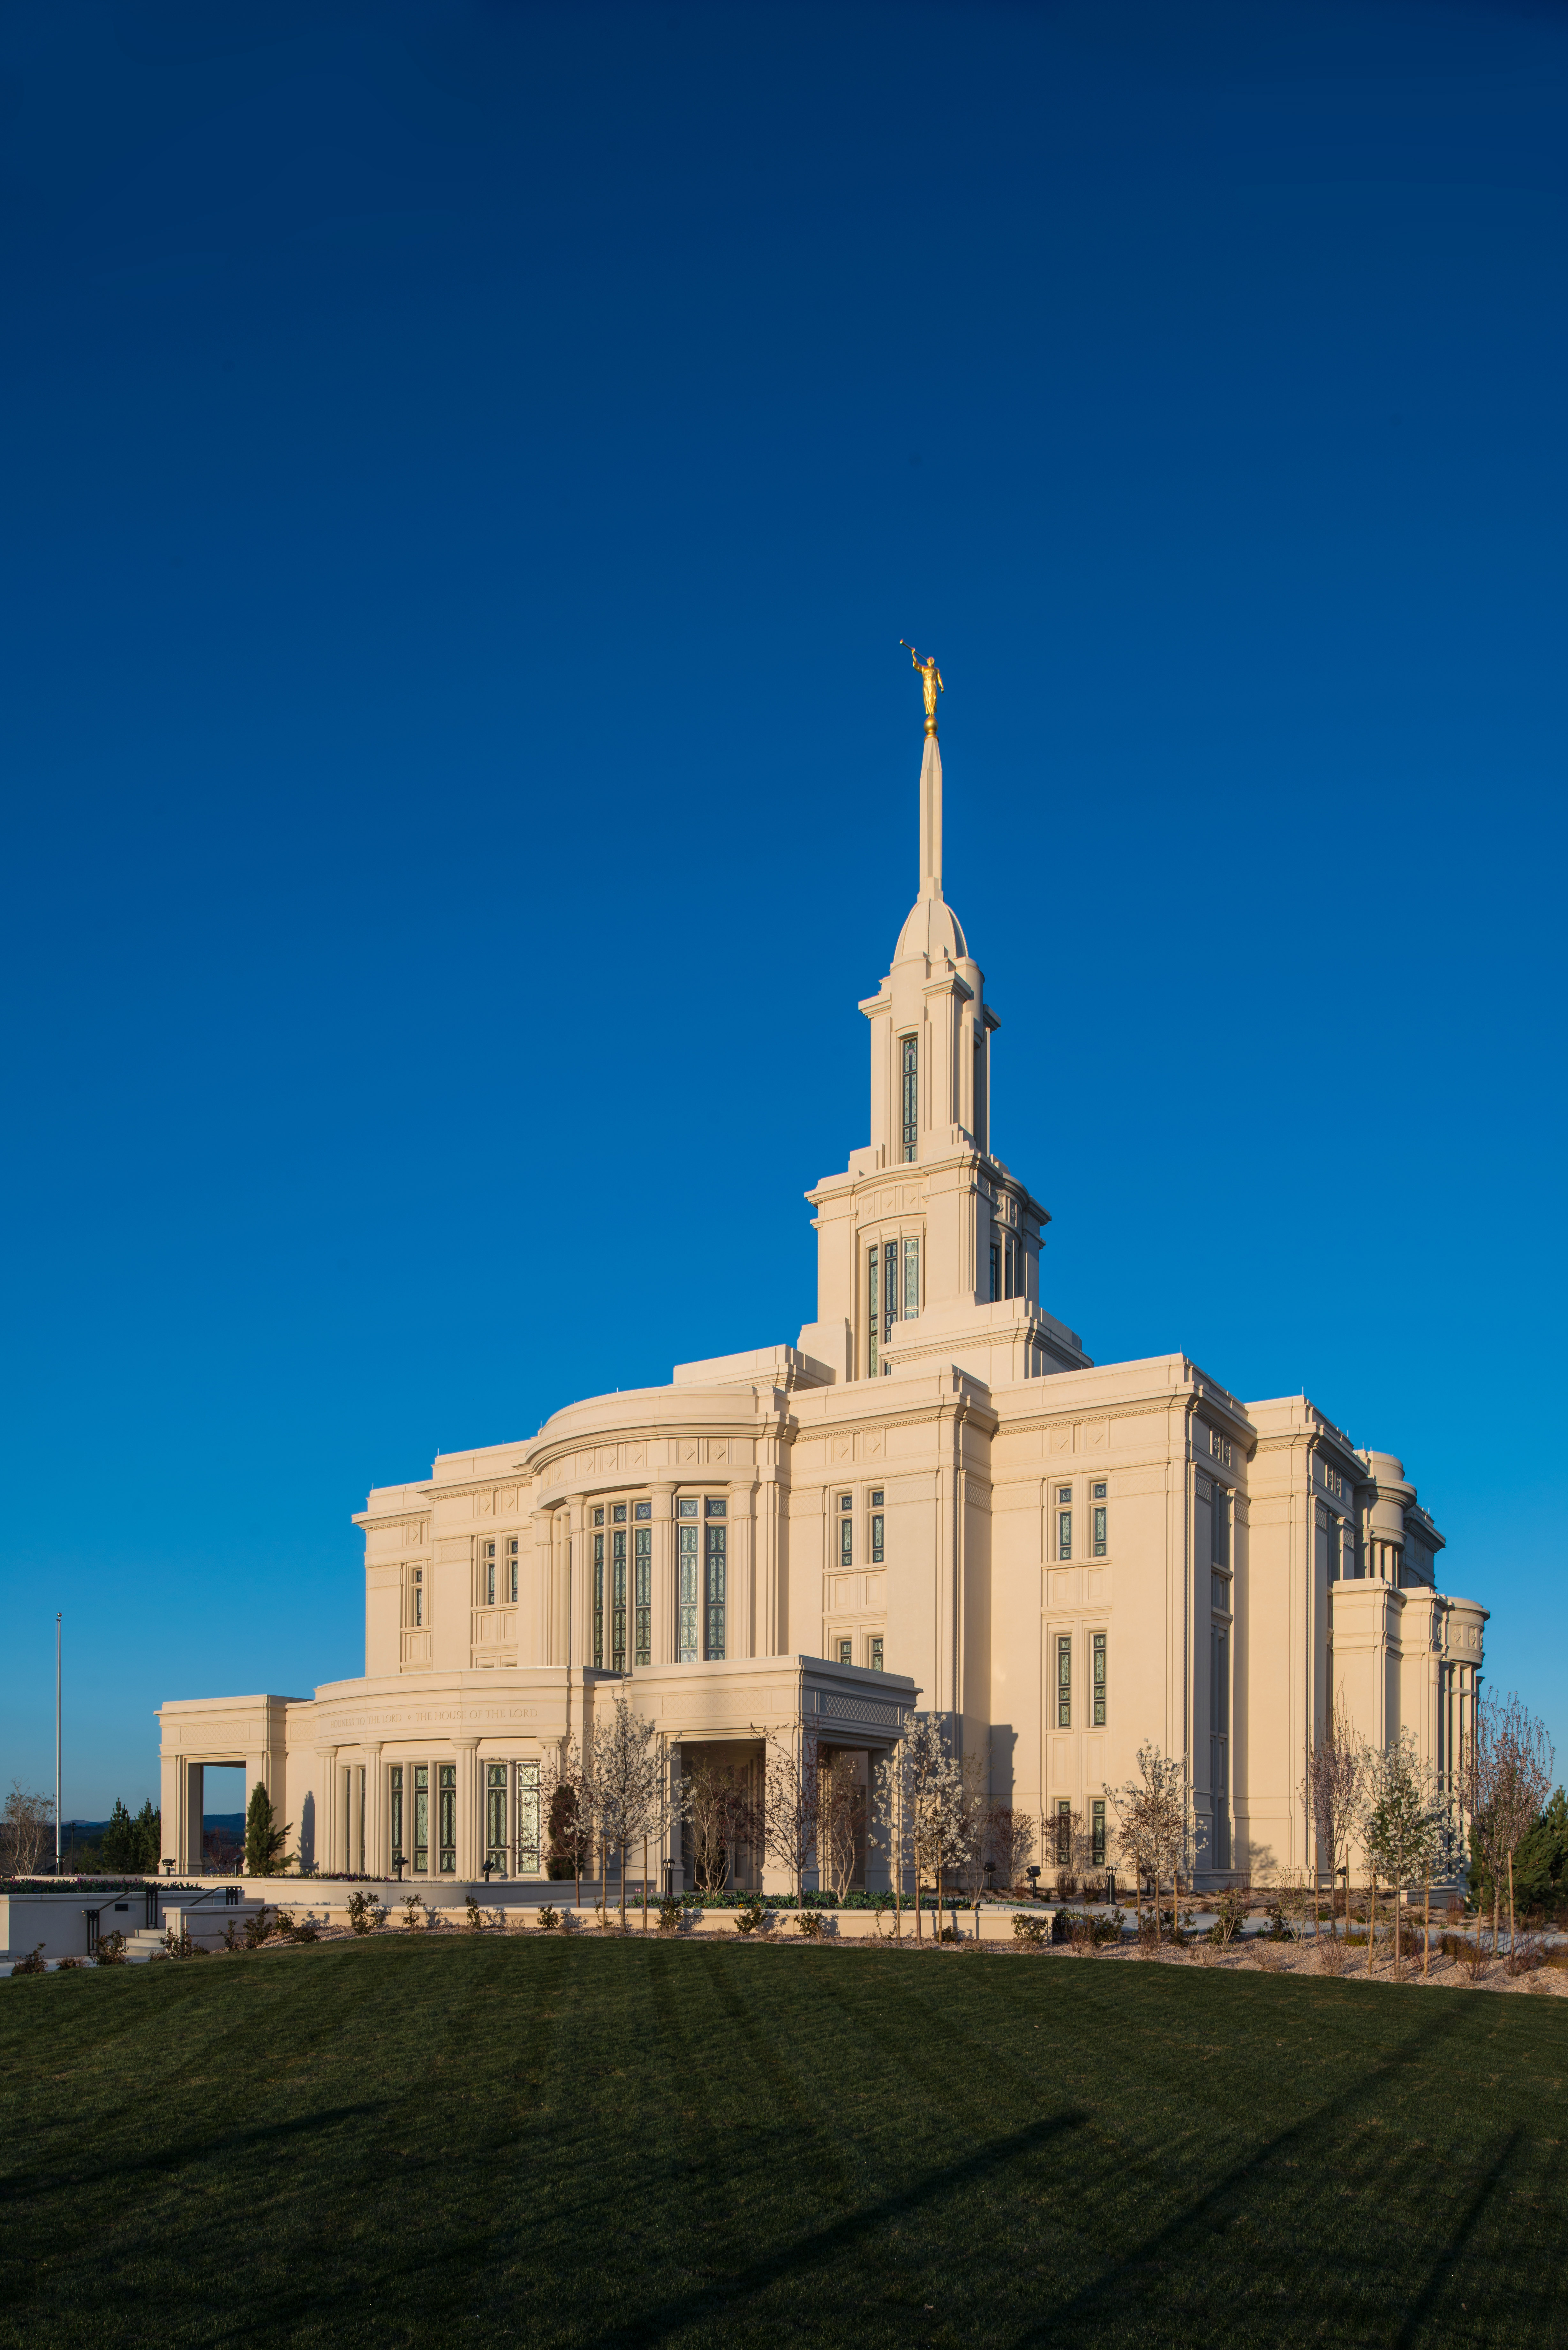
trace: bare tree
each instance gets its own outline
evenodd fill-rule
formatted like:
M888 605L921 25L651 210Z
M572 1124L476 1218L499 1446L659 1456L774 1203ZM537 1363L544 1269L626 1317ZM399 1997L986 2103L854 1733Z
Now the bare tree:
M714 1892L727 1883L732 1873L733 1852L738 1844L753 1841L750 1795L744 1778L733 1767L716 1765L705 1757L682 1773L685 1811L691 1831L693 1870L697 1889Z
M1511 1954L1514 1947L1515 1926L1513 1861L1520 1844L1539 1818L1552 1786L1554 1750L1542 1721L1531 1713L1515 1692L1484 1704L1494 1760L1491 1802L1493 1846L1507 1870ZM1495 1917L1497 1874L1494 1869L1494 1913Z
M1158 1746L1146 1742L1137 1752L1138 1777L1116 1789L1106 1784L1103 1792L1116 1821L1118 1841L1143 1879L1147 1875L1154 1889L1156 1941L1161 1939L1160 1886L1168 1875L1173 1887L1173 1926L1179 1930L1179 1886L1182 1874L1191 1875L1208 1830L1195 1813L1187 1765L1179 1758L1165 1756Z
M753 1731L763 1742L764 1763L762 1794L755 1814L757 1838L765 1854L794 1878L798 1908L805 1908L805 1877L815 1860L822 1792L820 1742L815 1732L803 1730L795 1738Z
M1512 1862L1520 1842L1537 1818L1552 1784L1552 1748L1542 1725L1511 1691L1508 1697L1484 1697L1477 1707L1474 1730L1462 1753L1459 1776L1460 1806L1492 1886L1492 1957L1499 1952L1502 1880L1508 1878L1511 1940L1513 1932Z
M1313 1826L1316 1847L1317 1872L1314 1876L1314 1931L1317 1919L1316 1884L1326 1852L1329 1871L1331 1920L1334 1904L1334 1884L1341 1853L1348 1853L1350 1835L1360 1814L1365 1749L1352 1730L1342 1706L1337 1700L1326 1718L1322 1734L1310 1742L1302 1793ZM1345 1894L1345 1913L1348 1925L1348 1873Z
M570 1735L560 1743L552 1769L548 1792L552 1814L559 1798L565 1798L562 1808L567 1814L574 1862L575 1904L580 1909L583 1857L586 1851L591 1857L599 1840L598 1794L594 1773L594 1744L591 1737L581 1742L576 1735ZM604 1892L603 1871L601 1866L601 1907ZM542 1784L542 1802L546 1792Z
M45 1851L52 1841L54 1826L54 1804L52 1796L26 1790L15 1781L0 1814L0 1843L4 1851L4 1864L8 1874L21 1877L36 1874Z
M866 1794L854 1772L850 1753L841 1750L830 1750L824 1753L820 1767L820 1804L818 1835L819 1868L836 1898L842 1899L853 1879L867 1818Z
M1029 1814L1009 1804L993 1801L987 1807L983 1822L984 1857L992 1866L1003 1889L1016 1885L1030 1862L1034 1847L1033 1827Z
M672 1814L676 1800L671 1788L668 1759L654 1723L634 1711L623 1688L616 1690L609 1720L596 1718L591 1733L590 1783L602 1853L615 1848L619 1856L619 1912L621 1929L625 1930L627 1856L633 1846L661 1833Z

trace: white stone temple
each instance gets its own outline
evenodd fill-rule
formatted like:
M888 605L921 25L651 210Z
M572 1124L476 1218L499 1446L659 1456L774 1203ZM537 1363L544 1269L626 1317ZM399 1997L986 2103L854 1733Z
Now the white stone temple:
M1187 1759L1207 1840L1200 1877L1309 1869L1314 1861L1302 1788L1308 1742L1337 1699L1361 1733L1381 1744L1407 1724L1433 1764L1449 1768L1476 1702L1486 1609L1437 1589L1441 1537L1393 1454L1361 1448L1305 1395L1243 1402L1182 1353L1098 1365L1041 1301L1045 1208L992 1151L990 1070L998 1019L942 880L942 788L934 665L927 665L918 891L879 986L860 1003L869 1039L868 1138L808 1192L819 1243L816 1309L795 1340L675 1367L670 1384L571 1404L527 1440L437 1457L430 1470L365 1502L365 1669L300 1698L260 1695L170 1701L161 1709L164 1859L182 1874L200 1866L203 1768L244 1763L249 1789L263 1779L308 1866L445 1887L544 1873L540 1792L553 1752L620 1688L668 1742L672 1771L708 1756L753 1764L764 1735L811 1732L865 1768L915 1709L938 1715L992 1790L1036 1821L1036 1857L1049 1863L1064 1808L1096 1858L1106 1857L1106 1783L1126 1780L1143 1741ZM740 1881L773 1883L741 1856Z

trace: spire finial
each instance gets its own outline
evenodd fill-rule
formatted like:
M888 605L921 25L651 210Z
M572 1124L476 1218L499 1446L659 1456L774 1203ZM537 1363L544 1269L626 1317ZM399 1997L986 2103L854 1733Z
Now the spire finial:
M899 643L911 652L912 664L921 678L925 710L925 733L932 737L938 733L937 713L937 694L945 690L935 658L928 658L923 663L915 649L903 639Z

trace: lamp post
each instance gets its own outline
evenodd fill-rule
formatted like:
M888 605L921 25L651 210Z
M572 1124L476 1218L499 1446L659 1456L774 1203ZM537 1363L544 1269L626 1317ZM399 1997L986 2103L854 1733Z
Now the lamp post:
M391 1856L391 1864L396 1874L396 1880L400 1886L402 1870L407 1864L405 1856L400 1852L394 1852Z
M1037 1865L1031 1865L1027 1866L1025 1874L1029 1882L1030 1891L1033 1898L1038 1898L1040 1869Z

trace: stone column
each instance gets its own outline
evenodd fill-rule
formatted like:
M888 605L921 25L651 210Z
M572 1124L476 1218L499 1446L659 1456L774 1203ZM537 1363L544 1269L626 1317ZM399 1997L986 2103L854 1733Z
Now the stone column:
M483 1832L476 1783L478 1739L471 1735L453 1739L457 1768L456 1861L458 1879L471 1881L480 1877L483 1854L477 1849Z
M379 1742L365 1742L367 1797L364 1867L368 1873L380 1877L389 1874L389 1851L382 1849L386 1840L383 1825L384 1803L383 1775L380 1760L382 1749Z
M674 1518L675 1509L673 1482L656 1478L650 1482L653 1515L651 1662L655 1667L675 1661L678 1657L678 1602Z
M338 1826L341 1802L337 1759L339 1749L335 1744L316 1747L317 1814L315 1851L312 1856L317 1869L335 1870L339 1865L340 1840Z

